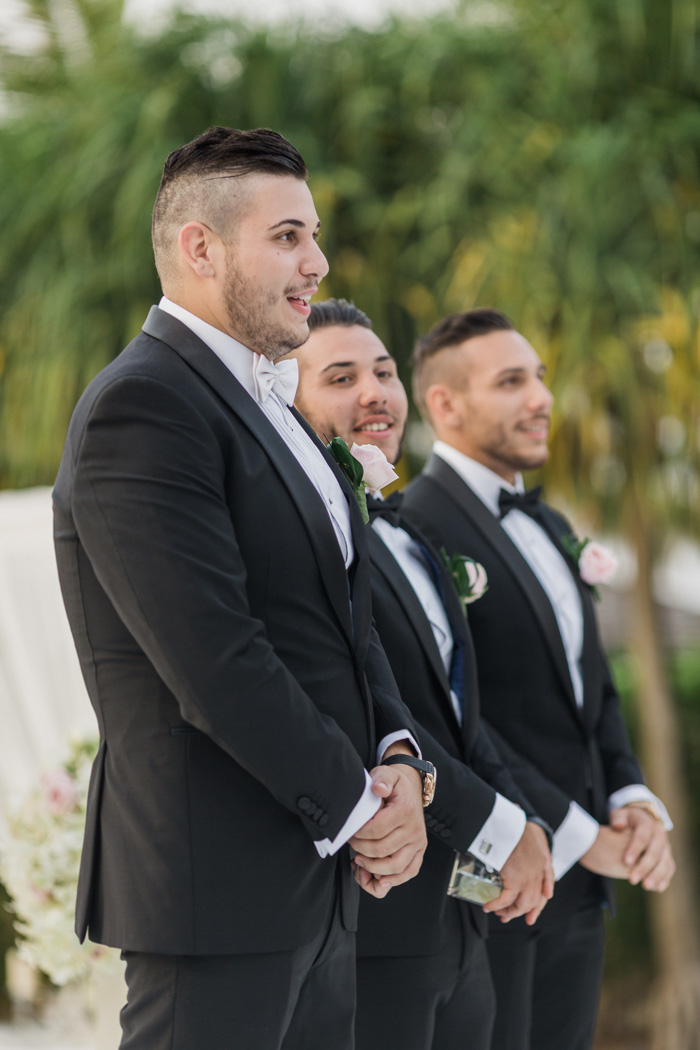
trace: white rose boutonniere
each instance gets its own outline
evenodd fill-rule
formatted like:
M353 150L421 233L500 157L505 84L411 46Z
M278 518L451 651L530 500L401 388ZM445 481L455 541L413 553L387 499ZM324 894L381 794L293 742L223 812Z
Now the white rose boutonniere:
M374 446L353 444L351 449L341 437L334 437L326 446L342 470L351 485L359 506L365 525L370 520L367 510L365 489L369 489L374 496L385 486L399 478L382 451Z
M564 535L561 540L565 549L577 566L582 581L591 587L595 597L599 599L598 585L609 583L615 576L618 566L618 559L612 551L604 545L586 538L580 541L572 535Z
M353 443L350 452L363 467L363 482L372 495L376 496L385 486L398 479L398 475L381 450L372 444L360 445Z
M440 551L441 556L464 606L466 616L466 606L482 597L488 589L488 579L486 571L482 565L471 558L460 554L455 554L450 557L444 547Z

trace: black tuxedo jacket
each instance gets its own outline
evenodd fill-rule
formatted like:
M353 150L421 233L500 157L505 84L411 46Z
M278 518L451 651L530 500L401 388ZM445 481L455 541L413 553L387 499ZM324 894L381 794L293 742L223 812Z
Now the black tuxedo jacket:
M582 670L584 693L582 710L577 707L560 632L551 603L530 567L495 517L453 469L439 457L432 456L424 472L406 488L404 513L446 550L466 554L482 564L488 573L488 590L482 598L469 606L469 622L477 654L482 713L495 732L493 740L517 781L541 816L557 831L574 800L602 823L607 822L607 797L617 789L644 780L629 743L609 668L600 646L591 589L584 584L562 544L562 537L572 533L567 521L550 508L542 506L541 523L569 564L581 596L584 624ZM603 900L610 892L605 882L576 865L558 883L554 898L543 912L543 920L553 921L562 908L588 897Z
M335 837L363 790L378 736L412 725L371 624L371 597L365 530L348 486L356 559L348 576L324 503L280 436L225 366L186 326L154 307L138 337L91 383L74 412L54 493L57 560L66 607L102 739L92 776L78 898L77 932L99 942L144 952L196 954L288 950L312 940L328 915L338 876L343 888L344 920L353 928L359 892L351 877L347 846L334 858L320 859L313 841Z
M459 598L436 550L429 551L440 572L443 603L457 644L464 648L463 689L465 700L462 725L457 718L450 697L450 683L430 624L410 582L377 533L370 527L368 536L372 571L372 597L376 627L403 697L417 722L422 754L437 766L437 787L435 800L425 812L430 842L418 877L392 890L387 897L379 901L362 894L357 944L359 956L427 955L436 953L448 924L460 921L460 912L471 911L471 922L482 932L487 931L483 909L460 902L445 895L457 850L466 852L493 809L496 790L522 806L530 816L534 812L504 765L480 722L478 688L473 644ZM410 523L403 520L400 525L430 549L429 544Z

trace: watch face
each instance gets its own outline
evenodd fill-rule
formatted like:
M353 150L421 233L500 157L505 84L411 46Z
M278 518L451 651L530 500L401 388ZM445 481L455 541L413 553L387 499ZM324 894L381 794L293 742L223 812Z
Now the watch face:
M423 803L424 807L428 806L433 801L435 793L437 772L433 765L432 771L426 771L424 778L423 789Z

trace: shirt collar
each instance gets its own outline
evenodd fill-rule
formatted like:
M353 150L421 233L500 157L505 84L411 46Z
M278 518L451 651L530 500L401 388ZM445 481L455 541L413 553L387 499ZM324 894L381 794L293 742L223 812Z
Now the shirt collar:
M230 371L251 397L255 398L255 385L253 371L253 367L257 354L227 334L207 323L201 318L163 296L158 304L159 308L173 316L184 324L208 346Z
M433 446L433 453L446 462L469 486L495 516L500 518L498 499L500 490L504 489L511 492L525 492L522 474L516 474L515 484L510 484L494 471L442 441L437 440Z

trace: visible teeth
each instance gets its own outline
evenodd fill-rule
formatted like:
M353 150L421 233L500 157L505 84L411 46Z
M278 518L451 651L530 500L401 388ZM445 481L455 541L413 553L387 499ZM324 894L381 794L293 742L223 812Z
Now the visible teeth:
M389 425L385 423L370 423L362 426L361 429L368 431L383 431L389 429Z

